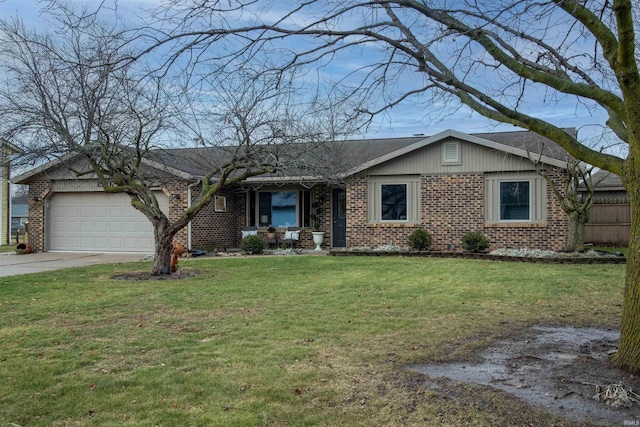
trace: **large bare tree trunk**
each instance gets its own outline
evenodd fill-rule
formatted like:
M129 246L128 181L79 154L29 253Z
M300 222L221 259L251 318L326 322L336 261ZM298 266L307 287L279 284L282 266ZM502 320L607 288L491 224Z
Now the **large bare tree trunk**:
M620 336L617 353L613 357L613 361L616 366L634 373L640 373L640 252L640 180L628 180L626 187L630 197L631 211L631 228L629 249L626 267L626 274L624 296L623 311L620 328Z
M170 271L170 267L172 252L172 246L174 233L168 232L168 225L167 221L159 220L153 220L155 243L155 254L154 263L152 271L152 275L168 274Z

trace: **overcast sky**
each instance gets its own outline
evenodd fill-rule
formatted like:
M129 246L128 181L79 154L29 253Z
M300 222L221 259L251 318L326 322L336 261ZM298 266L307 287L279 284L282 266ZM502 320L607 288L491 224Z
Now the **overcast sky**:
M518 129L508 125L504 125L492 122L462 106L456 111L448 111L439 121L427 120L423 117L430 111L442 111L443 105L414 105L410 103L405 103L396 107L383 116L378 117L375 123L368 130L366 137L401 137L419 134L431 135L447 129L452 129L468 133L495 131L508 131ZM553 104L544 103L543 94L539 94L540 99L528 99L529 114L548 120L557 125L564 127L576 127L585 136L595 133L589 125L603 121L603 117L594 117L570 99ZM18 16L29 26L44 29L47 25L39 11L43 4L37 0L0 0L0 17ZM118 7L120 14L128 19L135 19L136 11L140 6L148 7L158 4L160 0L118 0ZM100 4L100 0L76 0L71 2L92 5ZM343 66L348 60L350 67L357 66L358 58L341 59Z

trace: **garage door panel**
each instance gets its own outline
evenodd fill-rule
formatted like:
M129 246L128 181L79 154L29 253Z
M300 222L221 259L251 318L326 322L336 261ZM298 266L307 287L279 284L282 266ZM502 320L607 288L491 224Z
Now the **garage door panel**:
M83 220L79 222L80 231L84 233L92 232L93 231L95 227L93 226L95 225L94 221L88 220Z
M126 219L123 223L123 231L126 233L130 233L135 232L139 229L141 230L139 231L144 231L142 226L141 228L141 225L143 224L139 224L138 221L133 221L130 219Z
M112 216L124 217L124 210L122 206L110 206L108 207L109 213L109 215Z
M123 242L125 248L128 250L135 248L138 245L149 246L153 249L153 243L152 241L150 242L151 239L146 239L142 238L138 240L130 238L125 238Z
M94 245L95 239L91 237L80 237L79 240L79 245L81 249L91 250L91 249Z
M139 224L141 230L146 233L149 233L151 239L153 239L153 226L150 221L146 220L144 222L140 223Z
M82 217L91 217L95 216L95 208L92 206L80 206L76 208L79 210L79 216Z
M111 221L110 223L109 221L109 232L112 233L117 233L119 234L123 232L124 230L124 224L121 222L115 222Z
M124 247L122 243L124 238L120 237L110 237L109 240L109 248L114 251L119 251L124 249Z
M153 252L154 248L153 227L146 217L131 206L129 197L124 194L94 193L56 193L50 198L47 213L47 250L87 251L102 252ZM168 213L168 197L159 191L156 195L163 211Z

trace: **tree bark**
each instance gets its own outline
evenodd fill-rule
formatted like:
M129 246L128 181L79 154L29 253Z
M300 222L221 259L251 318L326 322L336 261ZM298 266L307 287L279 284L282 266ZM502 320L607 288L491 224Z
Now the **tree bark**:
M154 264L152 270L152 275L170 274L170 266L172 251L172 246L174 234L168 229L166 221L159 219L152 221L154 227L155 247L155 253Z
M584 237L585 225L588 220L589 219L585 220L585 215L584 215L577 211L572 211L574 212L568 213L569 221L569 237L568 242L567 251L574 252L579 252L584 250Z
M629 179L625 186L629 194L631 209L631 225L630 240L626 268L623 310L620 328L620 336L617 352L612 359L615 366L633 373L640 373L640 252L640 180Z

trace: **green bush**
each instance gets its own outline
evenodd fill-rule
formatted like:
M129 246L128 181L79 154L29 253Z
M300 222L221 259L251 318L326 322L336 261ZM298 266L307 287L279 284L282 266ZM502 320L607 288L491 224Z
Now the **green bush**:
M263 240L260 236L254 235L250 235L241 240L241 249L245 252L253 254L262 254L265 248L265 244Z
M408 238L409 245L412 249L419 250L426 250L430 248L432 244L432 239L433 241L432 235L428 232L424 230L420 229L416 229Z
M462 242L462 246L464 250L475 252L479 252L487 250L489 248L490 240L479 231L474 231L466 234L461 238Z

